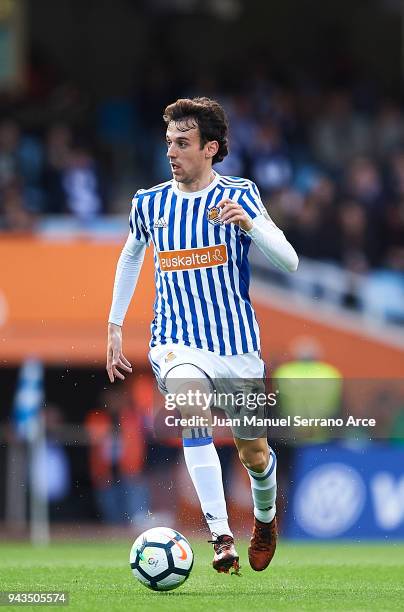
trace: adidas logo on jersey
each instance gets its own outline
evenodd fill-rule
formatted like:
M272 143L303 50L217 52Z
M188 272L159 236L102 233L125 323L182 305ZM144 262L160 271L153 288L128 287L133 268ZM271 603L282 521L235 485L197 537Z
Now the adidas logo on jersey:
M154 224L154 228L167 228L167 224L164 218L162 217L160 217Z

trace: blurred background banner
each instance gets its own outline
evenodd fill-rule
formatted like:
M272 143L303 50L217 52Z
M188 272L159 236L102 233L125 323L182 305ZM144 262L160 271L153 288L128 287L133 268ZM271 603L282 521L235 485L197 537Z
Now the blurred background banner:
M321 447L304 448L299 451L293 475L293 485L289 502L286 531L288 537L299 539L318 539L351 538L356 540L371 539L402 539L404 535L404 451L401 445L390 448L384 445L373 445L371 453L368 448L354 448L326 445Z
M321 411L321 404L311 401L304 380L319 377L334 379L322 414L352 413L355 417L377 416L378 428L374 434L340 437L338 444L327 436L310 449L308 440L286 440L274 431L271 439L279 457L280 483L279 517L289 535L299 537L402 537L401 495L404 466L398 444L404 438L402 382L404 375L404 4L387 0L305 2L256 0L201 1L119 0L104 2L0 0L0 531L27 536L30 518L63 533L64 528L96 530L102 524L130 530L162 523L203 530L199 507L184 466L178 440L160 440L155 434L153 416L161 406L147 357L155 289L152 250L148 249L139 284L124 325L124 352L134 365L134 374L111 388L105 373L106 329L116 263L128 230L128 216L134 192L171 178L164 140L163 108L178 97L206 95L220 100L230 121L230 155L214 168L221 174L248 177L257 183L265 207L300 255L298 273L289 276L270 267L259 251L251 247L251 293L260 326L267 374L302 402L282 404L284 413L301 410L303 398L308 413ZM15 415L21 415L21 375L33 354L41 370L40 435L30 462L27 443L17 437ZM239 463L231 440L224 436L218 440L231 517L238 529L248 531L251 512L249 481ZM332 502L342 486L356 510L343 527L333 525ZM318 515L317 533L307 531L299 500L306 486L311 494L309 508ZM376 508L382 490L391 501L386 510L392 522ZM317 503L316 475L320 474L326 504ZM31 538L47 541L46 530L36 530ZM334 470L324 465L332 453Z

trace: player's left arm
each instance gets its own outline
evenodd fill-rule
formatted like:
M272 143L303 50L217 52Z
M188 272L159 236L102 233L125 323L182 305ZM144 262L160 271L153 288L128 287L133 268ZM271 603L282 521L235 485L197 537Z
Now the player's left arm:
M237 202L227 199L222 200L218 205L221 209L220 219L226 224L231 223L236 223L245 232L246 232L261 251L274 265L283 271L295 272L297 269L299 261L295 250L286 238L282 230L276 226L268 214L261 200L257 188L253 182L251 189Z

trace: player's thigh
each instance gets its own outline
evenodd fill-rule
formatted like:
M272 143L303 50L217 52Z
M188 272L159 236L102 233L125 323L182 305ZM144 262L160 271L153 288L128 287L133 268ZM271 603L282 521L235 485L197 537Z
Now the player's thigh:
M230 418L232 431L235 438L249 441L258 439L266 436L267 430L265 422L267 403L264 376L265 367L260 355L256 352L240 355L223 357L223 377L219 369L219 375L215 380L218 401L216 406L226 411L226 416Z
M158 347L153 347L148 355L160 390L166 397L170 396L170 401L175 402L183 416L190 414L201 414L209 409L213 401L214 386L212 380L213 370L211 361L204 351L193 349L189 347L170 345L166 345Z

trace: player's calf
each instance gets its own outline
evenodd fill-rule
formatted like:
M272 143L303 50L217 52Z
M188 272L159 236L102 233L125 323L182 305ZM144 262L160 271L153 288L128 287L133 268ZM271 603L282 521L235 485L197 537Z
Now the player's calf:
M276 474L276 457L274 451L268 447L266 438L249 441L238 441L238 445L240 457L246 468L249 475L254 506L254 527L248 552L251 567L257 571L261 571L269 565L275 553L277 540L276 507L276 495L277 491Z

